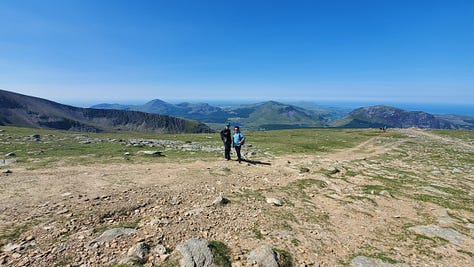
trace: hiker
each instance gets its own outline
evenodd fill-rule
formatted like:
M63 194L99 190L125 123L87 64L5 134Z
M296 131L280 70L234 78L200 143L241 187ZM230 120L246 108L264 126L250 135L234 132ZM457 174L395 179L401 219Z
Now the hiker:
M225 158L226 160L230 160L231 143L232 141L230 128L230 124L226 124L225 127L220 133L221 138L224 144L224 152Z
M233 141L233 145L237 154L238 159L237 159L239 162L240 163L242 159L241 156L241 148L244 143L246 138L245 137L240 131L240 130L239 126L235 126L234 129Z

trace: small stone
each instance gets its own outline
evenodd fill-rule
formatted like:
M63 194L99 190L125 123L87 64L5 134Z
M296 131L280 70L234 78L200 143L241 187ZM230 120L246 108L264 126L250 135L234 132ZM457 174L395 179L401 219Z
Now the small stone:
M15 154L17 153L11 152L4 155L7 157L14 157L17 155Z
M272 204L276 206L282 206L282 201L278 199L274 198L266 198L266 202L269 204Z
M335 174L340 172L340 171L337 167L333 166L331 166L327 168L326 167L326 171L330 174Z
M129 249L127 254L128 256L137 258L141 260L143 260L148 253L149 251L149 246L148 244L144 242L139 242L141 243L138 243Z
M126 235L130 235L136 233L136 229L126 228L114 228L116 229L111 229L106 231L100 236L90 241L89 246L91 246L95 243L101 245L99 244L103 244L106 242L111 241L121 236Z
M64 209L59 211L55 214L59 215L64 214L69 212L69 210L68 209Z
M300 173L309 173L310 171L310 169L306 167L300 167Z
M163 156L162 153L163 152L157 151L138 151L137 154L141 154L155 156Z
M165 255L167 251L165 247L163 245L159 244L158 245L154 247L151 251L152 254L159 256Z
M2 251L5 252L11 252L15 250L20 248L22 246L18 244L14 244L10 243L8 244L3 246Z
M383 190L379 192L379 196L380 195L387 197L392 197L392 195L390 194L391 193L385 190Z
M13 258L17 259L21 258L22 255L18 253L13 253L12 256Z
M229 201L229 200L225 198L221 195L219 195L212 203L212 205L224 205L228 203Z

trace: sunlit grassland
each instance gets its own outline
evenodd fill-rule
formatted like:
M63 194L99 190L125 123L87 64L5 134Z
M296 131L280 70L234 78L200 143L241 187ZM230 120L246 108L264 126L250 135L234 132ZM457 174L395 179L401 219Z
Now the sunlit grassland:
M39 168L57 165L71 165L101 163L125 162L134 163L163 161L212 160L221 157L222 152L218 149L222 146L219 133L205 134L158 134L129 132L111 133L91 133L60 131L11 127L0 127L0 155L0 159L5 158L5 154L12 153L16 154L12 157L19 164L29 168ZM245 132L247 139L245 150L255 150L260 157L271 155L273 156L303 153L327 152L352 147L378 134L376 130L324 129L300 129L296 130L281 130L261 132ZM179 141L183 144L196 144L217 149L209 152L201 150L183 150L164 147L135 147L126 144L131 139L146 139ZM142 150L154 150L161 151L165 157L156 157L137 154ZM38 142L31 136L36 134L41 136Z

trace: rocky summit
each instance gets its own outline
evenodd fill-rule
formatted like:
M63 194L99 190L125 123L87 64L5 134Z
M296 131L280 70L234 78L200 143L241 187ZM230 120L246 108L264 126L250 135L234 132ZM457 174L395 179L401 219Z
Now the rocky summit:
M0 249L0 266L286 266L471 266L474 259L474 168L473 164L474 146L472 132L441 132L412 129L391 129L387 132L350 130L350 138L336 137L339 143L354 142L342 149L325 149L278 153L277 149L264 147L262 142L252 141L256 156L241 163L218 158L201 156L189 159L141 155L132 164L130 158L106 163L101 161L85 164L78 162L61 161L47 167L39 166L21 157L24 153L18 149L13 151L20 160L1 167L10 171L0 173ZM199 144L184 142L163 142L168 148L164 155L175 149L180 153L206 153ZM126 147L145 146L162 142L149 139L136 139L125 142ZM321 139L335 137L339 132L323 137L323 132L311 131ZM18 142L30 142L28 148L38 142L20 138ZM14 138L2 138L3 144L14 142ZM49 136L41 134L41 142L46 142Z

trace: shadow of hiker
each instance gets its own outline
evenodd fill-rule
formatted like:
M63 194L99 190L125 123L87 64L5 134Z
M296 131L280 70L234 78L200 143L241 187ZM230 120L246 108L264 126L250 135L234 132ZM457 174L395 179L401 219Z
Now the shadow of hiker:
M271 163L259 161L252 160L242 159L242 162L244 162L254 165L265 165L270 166L271 164Z

